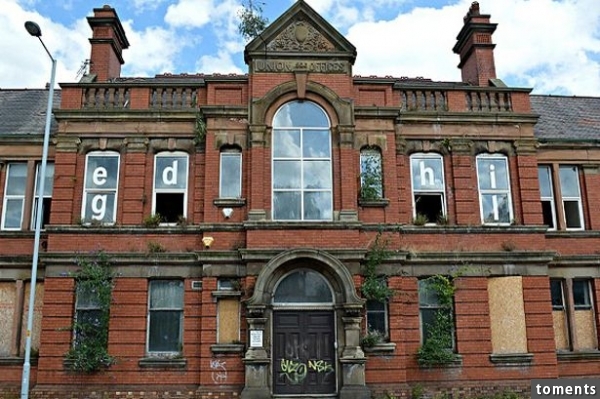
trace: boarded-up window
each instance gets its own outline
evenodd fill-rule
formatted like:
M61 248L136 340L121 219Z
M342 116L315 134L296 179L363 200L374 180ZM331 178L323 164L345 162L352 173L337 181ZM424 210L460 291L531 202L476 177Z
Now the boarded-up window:
M522 278L519 276L511 276L509 277L497 277L488 279L488 290L490 313L492 340L492 349L494 354L527 353L527 339L524 306L522 283Z
M218 343L224 344L239 341L240 337L240 303L238 298L219 298L218 303Z
M0 322L2 326L0 336L0 357L10 356L14 338L13 335L14 330L13 326L14 322L14 316L16 299L16 285L14 281L12 282L0 282Z

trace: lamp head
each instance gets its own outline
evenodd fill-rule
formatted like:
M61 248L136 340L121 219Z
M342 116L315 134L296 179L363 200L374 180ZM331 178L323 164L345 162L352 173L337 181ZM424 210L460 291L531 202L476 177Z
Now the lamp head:
M41 29L37 23L31 21L27 21L26 23L25 21L25 28L28 32L31 35L39 38L42 34Z

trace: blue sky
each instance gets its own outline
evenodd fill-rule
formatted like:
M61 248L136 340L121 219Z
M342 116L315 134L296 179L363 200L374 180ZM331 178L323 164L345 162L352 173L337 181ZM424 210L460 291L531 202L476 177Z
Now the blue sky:
M108 4L115 8L122 22L131 45L123 54L125 61L121 76L151 76L162 73L246 73L247 68L243 60L244 41L237 31L240 0L107 0L96 3L84 0L0 0L0 88L40 88L49 80L50 63L36 39L29 36L23 27L25 20L34 20L41 26L45 43L58 61L58 82L74 82L78 80L77 72L90 53L89 40L91 32L86 20L94 8ZM491 22L499 24L494 37L497 75L510 86L533 88L533 93L563 95L600 96L600 8L597 0L479 0L482 13L491 14ZM359 75L423 77L438 81L461 81L457 55L451 51L472 0L305 0L356 46L358 54L353 73ZM265 16L272 22L296 0L263 0Z

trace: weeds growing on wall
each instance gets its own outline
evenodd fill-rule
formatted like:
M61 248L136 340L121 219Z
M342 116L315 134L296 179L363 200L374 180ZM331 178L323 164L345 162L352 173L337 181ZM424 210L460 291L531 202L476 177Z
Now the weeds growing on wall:
M378 268L385 260L391 256L391 253L388 249L388 241L382 239L381 233L378 233L366 256L366 261L364 265L364 279L361 287L361 291L364 297L369 300L374 300L380 302L385 302L394 295L394 291L388 287L387 282L379 273Z
M98 252L94 258L78 258L77 263L80 268L74 275L76 283L76 299L78 303L76 317L72 327L74 335L74 341L72 347L65 355L66 365L71 371L82 373L92 373L108 367L114 363L114 358L108 354L108 341L109 315L113 285L113 275L110 269L110 262L108 256L102 252Z

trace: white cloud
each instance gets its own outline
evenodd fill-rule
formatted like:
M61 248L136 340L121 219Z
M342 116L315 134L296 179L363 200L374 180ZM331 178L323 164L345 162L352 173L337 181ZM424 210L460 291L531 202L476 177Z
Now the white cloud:
M226 74L234 73L237 74L241 74L246 73L236 66L231 57L231 53L225 51L221 51L216 55L208 55L200 57L197 66L198 73L211 74L215 73Z
M179 0L178 3L170 5L165 16L165 22L174 27L201 27L211 22L213 14L215 8L213 0Z

